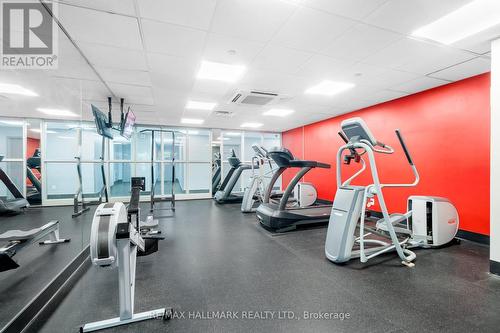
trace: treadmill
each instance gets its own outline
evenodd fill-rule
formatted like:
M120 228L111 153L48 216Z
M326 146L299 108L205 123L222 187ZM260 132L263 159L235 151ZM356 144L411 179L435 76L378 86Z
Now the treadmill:
M0 167L0 181L2 181L6 187L8 191L12 194L13 198L11 199L0 199L0 215L11 215L19 213L24 209L29 207L29 204L20 191L16 186L8 175ZM0 155L0 162L4 160L4 155Z
M294 230L298 226L311 224L328 223L332 205L315 203L314 205L302 208L298 207L287 207L288 200L293 190L302 177L312 169L317 168L329 169L331 165L315 161L303 160L297 160L289 150L285 148L276 147L269 150L268 154L275 162L279 168L274 174L266 190L263 203L257 208L256 213L261 224L266 228L276 232L284 232ZM273 203L271 200L272 190L276 182L283 172L290 168L300 168L300 170L289 183L278 203Z
M252 169L251 164L246 164L242 163L235 153L234 149L231 150L231 156L227 159L231 167L228 173L224 179L218 190L214 196L215 201L220 204L233 203L241 203L243 199L244 192L232 192L243 171ZM258 166L254 166L254 169L259 167Z
M212 180L212 193L216 193L217 190L219 186L221 179L221 162L220 155L221 154L217 153L213 156L215 157L214 164Z

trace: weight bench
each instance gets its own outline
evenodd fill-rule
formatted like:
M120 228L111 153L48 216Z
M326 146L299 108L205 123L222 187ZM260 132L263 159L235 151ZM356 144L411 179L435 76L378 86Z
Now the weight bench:
M0 242L8 242L8 244L0 248L0 272L18 268L19 266L17 262L12 257L21 249L37 242L40 240L48 237L50 239L39 242L39 245L49 245L69 242L71 239L63 239L59 237L59 221L54 220L40 227L25 231L21 230L10 230L0 234Z

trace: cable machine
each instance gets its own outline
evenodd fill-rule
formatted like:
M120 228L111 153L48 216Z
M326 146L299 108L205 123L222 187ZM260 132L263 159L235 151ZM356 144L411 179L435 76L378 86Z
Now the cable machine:
M170 130L154 129L144 129L138 133L151 133L151 161L150 177L151 175L150 183L151 187L150 194L150 213L153 214L155 210L170 210L175 213L175 131ZM155 174L154 170L155 158L155 137L156 133L170 133L172 138L171 161L171 169L172 173L171 182L171 196L165 197L157 197L155 194ZM170 208L155 208L155 204L159 202L170 202Z

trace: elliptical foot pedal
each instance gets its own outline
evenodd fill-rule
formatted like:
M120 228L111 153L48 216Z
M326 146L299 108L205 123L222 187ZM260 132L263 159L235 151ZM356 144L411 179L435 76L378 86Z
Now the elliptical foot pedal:
M410 268L411 268L415 267L415 263L412 262L402 261L402 264Z

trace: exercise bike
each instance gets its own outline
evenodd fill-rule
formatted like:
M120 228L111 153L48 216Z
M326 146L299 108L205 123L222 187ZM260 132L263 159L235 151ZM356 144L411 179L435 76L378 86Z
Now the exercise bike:
M80 328L80 332L90 332L108 328L151 319L170 319L172 315L172 308L162 308L134 314L134 304L136 261L137 255L142 256L152 254L158 250L158 241L164 238L157 236L141 236L141 227L139 201L140 192L145 190L145 177L133 177L131 181L132 189L131 201L127 209L122 202L110 203L104 203L98 206L92 222L90 242L90 255L92 263L97 266L113 269L118 269L119 279L119 317L86 324Z

